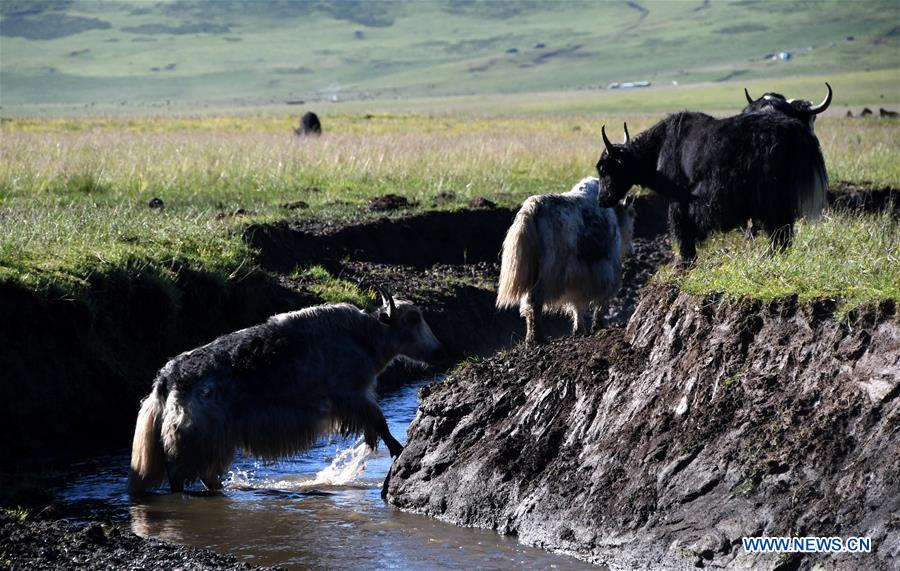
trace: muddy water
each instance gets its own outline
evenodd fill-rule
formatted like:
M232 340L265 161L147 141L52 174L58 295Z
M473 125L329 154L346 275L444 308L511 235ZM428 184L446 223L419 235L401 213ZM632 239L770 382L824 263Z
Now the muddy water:
M395 569L538 568L576 569L587 566L581 561L521 545L513 538L502 537L491 531L461 528L426 517L404 513L386 504L380 497L380 488L391 461L384 446L370 454L363 445L349 439L327 439L303 455L277 463L262 463L239 457L228 477L224 493L159 494L134 502L124 493L128 458L126 452L74 467L79 475L59 494L64 506L76 519L109 519L128 522L135 534L230 553L249 563L304 568L358 569L369 568ZM392 433L402 441L417 409L419 382L384 397L381 402Z

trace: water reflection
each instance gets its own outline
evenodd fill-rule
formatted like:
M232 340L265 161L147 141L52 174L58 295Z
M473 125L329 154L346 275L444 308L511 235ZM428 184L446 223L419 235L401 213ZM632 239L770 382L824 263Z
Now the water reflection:
M128 458L125 453L104 459L82 468L85 473L62 492L62 499L85 518L130 520L132 530L139 535L231 553L249 563L307 568L373 568L386 569L489 568L504 569L520 567L574 569L587 567L583 562L520 545L514 538L506 538L487 530L461 528L422 516L404 513L386 504L380 497L380 488L391 461L384 447L371 454L361 442L333 439L320 443L305 454L281 462L263 463L240 457L231 470L223 493L156 494L133 501L124 493ZM407 427L417 411L417 384L385 397L381 402L392 433L404 442Z

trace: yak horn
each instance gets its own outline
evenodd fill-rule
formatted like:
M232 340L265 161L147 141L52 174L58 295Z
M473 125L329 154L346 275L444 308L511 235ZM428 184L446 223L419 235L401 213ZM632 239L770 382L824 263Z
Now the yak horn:
M748 103L748 104L752 104L756 101L750 96L749 92L746 87L744 90L746 99Z
M395 304L391 293L384 287L374 282L360 282L359 287L367 286L374 291L381 297L383 307L387 309L387 316L390 318L394 316L395 312Z
M605 132L605 124L601 128L602 138L609 154L613 155L617 152L614 146L608 138Z
M628 144L630 140L630 137L627 126L627 123L623 122L624 132L625 133L624 138L624 143L622 144Z
M827 94L825 98L819 105L813 106L809 108L809 113L814 115L825 111L829 106L831 102L832 98L832 89L830 85L826 82Z
M387 308L387 314L389 318L393 318L396 312L395 303L390 291L383 287L373 282L374 289L379 293L382 298L383 307Z

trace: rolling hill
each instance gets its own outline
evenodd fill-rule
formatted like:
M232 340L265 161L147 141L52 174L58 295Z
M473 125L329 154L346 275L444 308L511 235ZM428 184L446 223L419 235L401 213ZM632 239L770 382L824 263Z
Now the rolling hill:
M655 86L831 74L871 70L892 70L895 78L891 104L900 99L900 5L895 0L833 1L784 1L746 0L727 2L704 0L595 2L528 0L517 2L466 0L404 1L191 0L142 2L56 0L36 1L3 0L0 11L0 102L4 110L37 105L158 106L181 104L255 105L298 100L346 100L540 92L604 88L612 82L649 81ZM780 52L788 52L790 59L779 59Z

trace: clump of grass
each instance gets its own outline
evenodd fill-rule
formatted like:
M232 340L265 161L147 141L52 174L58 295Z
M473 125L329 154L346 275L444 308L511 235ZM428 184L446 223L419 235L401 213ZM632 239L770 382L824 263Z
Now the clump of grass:
M772 252L767 237L763 235L748 241L738 232L714 236L701 247L695 264L688 272L680 273L671 266L662 269L657 278L664 282L676 283L686 292L699 295L716 293L738 298L750 298L768 301L796 295L801 302L819 299L833 299L838 301L841 314L868 302L884 300L900 301L900 221L888 211L875 214L861 214L833 211L814 223L797 223L793 246L782 252Z
M17 507L4 508L4 511L9 515L21 522L24 522L31 518L32 514L32 510L19 506L15 506Z
M329 303L349 303L367 310L372 310L376 308L375 293L369 289L364 289L352 282L334 277L322 266L314 265L307 269L295 272L294 276L301 278L310 282L310 289L317 295Z

